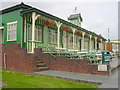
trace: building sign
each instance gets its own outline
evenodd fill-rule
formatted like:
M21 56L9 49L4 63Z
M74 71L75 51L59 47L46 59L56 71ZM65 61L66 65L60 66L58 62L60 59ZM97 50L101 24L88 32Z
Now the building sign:
M98 65L98 71L107 71L107 65Z

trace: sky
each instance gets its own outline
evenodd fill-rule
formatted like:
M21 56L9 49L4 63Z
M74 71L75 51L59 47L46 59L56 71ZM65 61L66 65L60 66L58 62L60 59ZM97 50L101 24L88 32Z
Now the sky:
M74 14L74 10L76 6L77 8L77 13L81 13L81 15L83 19L82 25L81 27L93 32L97 32L95 33L100 34L107 39L108 39L108 27L109 29L109 37L111 40L115 40L118 39L118 0L85 0L84 1L82 0L49 0L31 0L31 2L28 1L30 0L25 0L25 2L24 3L32 6L49 13L53 15L61 18L65 20L72 14ZM10 0L5 0L3 3L3 0L0 4L0 9L2 9L18 4L22 2L22 0L17 0L17 2Z

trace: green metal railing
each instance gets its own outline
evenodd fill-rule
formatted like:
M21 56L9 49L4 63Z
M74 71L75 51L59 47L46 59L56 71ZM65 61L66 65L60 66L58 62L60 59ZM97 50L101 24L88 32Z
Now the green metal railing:
M91 53L93 54L89 53L83 54L79 54L76 52L69 51L68 49L59 49L54 46L56 45L49 45L45 46L43 43L39 42L34 42L35 46L34 48L41 48L44 53L47 53L51 55L51 57L52 55L55 60L56 58L56 56L62 56L60 55L65 56L66 56L71 59L87 59L90 64L96 63L97 65L99 63L100 59L99 60L96 54L97 53ZM28 41L27 44L29 53L30 52L32 51L32 41Z

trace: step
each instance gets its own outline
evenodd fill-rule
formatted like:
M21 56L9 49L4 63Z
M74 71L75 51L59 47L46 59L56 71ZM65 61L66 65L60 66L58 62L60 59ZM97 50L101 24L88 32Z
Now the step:
M40 70L48 69L48 67L38 67L35 69Z
M42 66L46 64L43 63L42 63L35 64L38 66Z
M36 63L44 63L41 61L36 61Z

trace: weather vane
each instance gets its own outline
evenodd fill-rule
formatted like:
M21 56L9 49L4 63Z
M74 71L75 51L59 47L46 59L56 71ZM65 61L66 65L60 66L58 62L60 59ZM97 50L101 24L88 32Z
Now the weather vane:
M73 12L76 13L77 13L77 8L76 6Z

